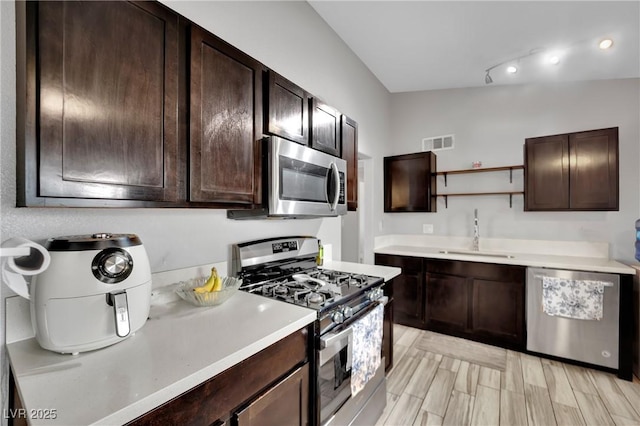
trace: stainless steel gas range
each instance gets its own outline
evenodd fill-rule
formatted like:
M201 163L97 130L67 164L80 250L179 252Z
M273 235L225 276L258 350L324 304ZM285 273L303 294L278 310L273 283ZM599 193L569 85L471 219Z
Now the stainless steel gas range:
M316 387L310 392L318 410L318 418L321 425L374 424L386 406L386 383L383 360L358 391L354 393L352 383L353 353L362 343L354 342L354 330L376 309L387 301L382 289L385 280L379 277L323 269L318 267L319 239L312 237L282 237L242 243L233 246L232 265L233 272L244 280L240 290L307 307L316 311L314 372Z

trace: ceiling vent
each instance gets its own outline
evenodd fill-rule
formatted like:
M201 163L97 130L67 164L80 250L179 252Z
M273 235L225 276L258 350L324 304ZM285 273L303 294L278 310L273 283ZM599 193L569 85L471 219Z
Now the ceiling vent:
M446 135L422 139L422 151L435 151L449 149L454 149L454 134L451 135Z

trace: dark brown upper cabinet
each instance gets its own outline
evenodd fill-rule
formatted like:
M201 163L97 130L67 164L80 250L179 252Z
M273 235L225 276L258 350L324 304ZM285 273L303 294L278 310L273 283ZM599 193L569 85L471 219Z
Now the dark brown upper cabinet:
M349 211L353 211L357 210L358 196L358 132L357 123L353 120L343 114L341 117L341 131L342 157L347 163L347 206Z
M311 99L311 138L311 147L337 157L341 157L341 128L340 130L341 121L339 112L316 98Z
M259 140L262 136L262 82L263 66L257 61L204 30L194 25L191 30L190 117L190 180L189 201L257 205L261 200L260 181Z
M178 15L156 2L48 2L44 1L17 5L18 25L18 206L74 205L103 206L141 205L126 200L163 202L175 201L178 195L177 111L178 107Z
M268 133L305 145L309 145L309 94L303 89L273 71L269 70L267 74L267 95L266 128Z
M393 156L384 158L384 212L436 212L436 155L430 151L418 153Z
M618 128L604 129L525 139L525 211L575 210L588 211L619 211L619 183Z

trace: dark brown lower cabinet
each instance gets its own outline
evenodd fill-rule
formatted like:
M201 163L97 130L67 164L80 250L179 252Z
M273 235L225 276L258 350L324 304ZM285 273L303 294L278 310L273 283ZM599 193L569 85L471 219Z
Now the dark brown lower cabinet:
M475 279L471 282L472 303L470 328L476 336L485 336L491 340L497 339L502 342L508 342L518 346L525 344L524 327L524 297L524 286L516 282Z
M235 414L237 426L278 426L284 423L291 425L308 425L309 377L309 365L305 364L268 390Z
M425 328L426 324L425 305L425 293L423 263L423 259L419 258L400 256L377 254L375 256L375 263L379 265L394 266L402 269L402 274L393 279L394 321L399 324L420 328Z
M375 259L376 264L402 268L402 273L393 279L393 319L395 323L433 331L518 350L524 350L526 344L525 317L525 287L526 267L520 266L421 258L381 254L376 254Z
M526 343L525 324L524 319L526 267L505 265L432 259L426 259L427 329L505 347L524 350Z
M466 332L468 321L469 299L467 278L451 275L433 273L428 275L427 298L427 324L430 329L437 329L444 332Z
M168 402L129 423L133 425L213 425L229 424L232 419L238 425L307 425L311 423L309 355L313 348L309 341L309 336L313 334L313 329L303 328Z

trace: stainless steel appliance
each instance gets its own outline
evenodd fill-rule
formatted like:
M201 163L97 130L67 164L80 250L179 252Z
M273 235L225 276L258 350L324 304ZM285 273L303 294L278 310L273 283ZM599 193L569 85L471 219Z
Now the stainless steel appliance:
M135 234L103 234L68 236L49 239L45 246L52 257L49 268L33 279L31 286L31 315L37 341L44 349L64 353L75 353L97 349L119 342L133 334L145 324L150 309L151 275L148 257L140 239Z
M634 277L633 292L633 312L634 334L632 339L633 357L633 371L637 377L640 377L640 266L635 265L636 273Z
M314 337L316 348L315 367L316 386L312 396L317 402L320 425L374 424L386 406L386 383L383 360L373 376L361 391L351 396L351 356L353 341L352 325L387 300L382 289L384 282L382 278L317 268L316 261L319 250L319 240L312 237L284 237L238 244L233 247L232 268L235 274L243 279L241 290L306 307L317 312Z
M263 196L265 203L264 208L249 210L228 210L227 215L230 219L279 218L334 216L346 214L347 210L346 197L346 185L347 173L345 160L278 137L272 136L263 141L263 150L266 154L263 163Z
M619 276L614 274L549 269L541 268L528 268L527 275L527 350L597 365L614 369L618 369L619 353ZM544 276L575 280L593 280L611 283L605 287L603 299L603 316L601 320L586 320L547 315L542 309L542 285Z

